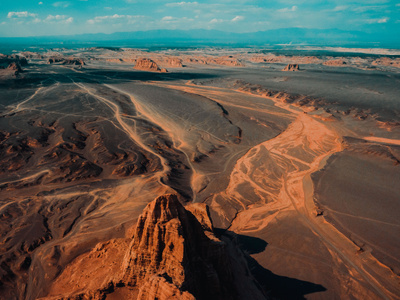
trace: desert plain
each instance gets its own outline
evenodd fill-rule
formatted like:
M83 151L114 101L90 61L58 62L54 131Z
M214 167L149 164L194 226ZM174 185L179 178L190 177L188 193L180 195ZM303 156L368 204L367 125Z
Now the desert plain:
M400 293L400 53L357 51L280 51L242 48L145 49L95 47L74 49L37 49L0 56L0 127L0 299L399 299ZM207 265L207 279L197 273L190 252ZM160 208L170 211L179 224L172 224ZM146 271L149 254L158 263ZM193 278L200 278L208 294L198 287ZM168 294L160 292L162 284L169 286ZM206 238L219 246L204 246ZM173 273L183 264L183 273ZM139 241L134 238L142 234L146 237ZM192 231L184 231L195 223ZM132 276L139 269L144 272Z

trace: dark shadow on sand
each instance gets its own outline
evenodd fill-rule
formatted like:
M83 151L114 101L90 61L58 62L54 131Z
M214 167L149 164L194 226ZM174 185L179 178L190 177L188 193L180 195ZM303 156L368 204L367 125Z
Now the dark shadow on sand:
M261 266L255 259L250 256L252 254L256 254L264 251L268 244L267 242L259 238L237 234L233 232L222 229L215 228L214 230L215 234L219 237L223 236L228 238L240 248L244 254L249 268L252 274L266 295L273 299L306 299L305 295L313 293L326 291L326 288L322 285L300 280L293 278L277 275Z
M46 70L42 70L43 73L35 73L28 70L26 71L16 78L0 81L0 88L14 89L19 88L33 88L40 84L40 86L50 86L57 82L62 83L71 83L74 81L84 83L99 84L103 83L108 84L115 84L133 81L165 81L184 80L209 79L219 77L218 75L206 73L182 72L161 73L132 70L133 71L119 70L89 69L78 69L79 73L66 68L58 69L49 69L49 71L60 71L57 73L46 73Z

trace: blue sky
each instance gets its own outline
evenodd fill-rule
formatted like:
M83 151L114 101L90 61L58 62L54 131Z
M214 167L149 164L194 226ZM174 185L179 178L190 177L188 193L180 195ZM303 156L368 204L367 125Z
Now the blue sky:
M215 29L234 32L250 32L281 28L295 27L314 28L324 29L329 28L378 32L382 31L393 32L395 39L400 33L400 0L331 0L325 1L307 0L280 0L276 1L262 0L179 1L167 0L149 0L145 1L135 0L77 0L61 1L39 0L2 0L0 8L0 36L31 36L88 33L109 33L123 31L132 31L158 29Z

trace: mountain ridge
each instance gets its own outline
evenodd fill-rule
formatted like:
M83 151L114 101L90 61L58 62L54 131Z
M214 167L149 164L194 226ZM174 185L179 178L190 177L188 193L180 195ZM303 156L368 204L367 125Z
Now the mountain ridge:
M323 45L326 46L331 45L340 46L356 44L375 46L400 46L400 40L382 32L379 36L379 40L372 39L373 34L360 31L347 31L336 29L318 29L294 27L243 33L226 32L217 30L198 29L186 30L175 30L163 29L144 31L135 31L117 32L109 34L101 33L85 33L76 35L44 36L18 37L0 37L0 42L5 43L30 43L35 42L44 43L55 42L74 43L78 42L83 43L124 43L135 42L139 44L157 43L158 44L178 44L182 45L195 43L199 44L230 45L256 45L279 44Z

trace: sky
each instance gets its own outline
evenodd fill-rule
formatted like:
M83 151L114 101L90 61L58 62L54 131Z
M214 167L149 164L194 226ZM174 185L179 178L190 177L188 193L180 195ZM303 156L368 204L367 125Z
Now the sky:
M263 0L178 1L164 0L78 0L60 1L40 0L1 0L0 11L0 37L7 37L55 35L70 35L84 33L108 33L128 31L139 31L157 29L214 29L232 32L251 32L282 28L298 27L307 28L353 30L378 33L384 31L388 33L392 32L395 39L400 33L400 0L328 0L324 1L308 0L279 0L275 1Z

